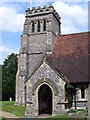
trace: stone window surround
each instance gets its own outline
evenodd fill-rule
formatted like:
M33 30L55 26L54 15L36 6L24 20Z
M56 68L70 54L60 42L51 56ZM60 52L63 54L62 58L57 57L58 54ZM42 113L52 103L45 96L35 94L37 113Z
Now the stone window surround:
M43 31L46 31L46 20L44 20L43 23Z
M81 88L81 99L85 99L85 88Z
M41 32L41 23L43 23L42 25L44 26L44 20L46 23L45 25L47 26L47 22L48 22L47 18L43 18L45 19L39 19L30 21L31 28L32 30L32 24L34 21L34 32L31 33L35 33L37 31L37 32ZM38 31L38 21L40 21L40 31ZM35 24L37 25L37 29L36 31L35 28ZM44 33L46 30L47 29L44 30L43 28Z
M79 94L79 99L76 101L87 101L87 97L86 99L87 94L87 90L88 89L84 88L85 95L85 98L82 98L81 95L81 89L83 88L79 88L78 90Z
M41 28L40 30L40 24L41 26L40 21L41 20L36 21L38 22L37 25L37 32L40 32Z
M32 23L32 33L35 32L35 25L33 20Z

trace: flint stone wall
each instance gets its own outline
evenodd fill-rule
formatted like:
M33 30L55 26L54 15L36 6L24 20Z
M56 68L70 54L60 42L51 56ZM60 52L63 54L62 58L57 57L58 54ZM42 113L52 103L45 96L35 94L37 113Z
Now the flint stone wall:
M65 96L64 98L65 88L64 90L65 83L62 78L63 77L61 77L55 73L56 72L52 69L51 68L49 65L44 62L39 68L30 78L26 83L27 92L27 96L26 101L27 99L26 115L28 118L31 114L31 116L38 116L38 96L37 98L38 93L37 88L39 85L38 83L38 85L35 89L35 94L33 94L33 91L32 91L34 87L35 84L41 81L40 85L43 84L49 84L51 87L53 90L53 104L52 115L56 115L61 114L64 108ZM58 90L58 91L57 95L55 92L55 88L54 90L55 86ZM52 83L51 86L50 83L51 83ZM31 112L32 111L34 112Z

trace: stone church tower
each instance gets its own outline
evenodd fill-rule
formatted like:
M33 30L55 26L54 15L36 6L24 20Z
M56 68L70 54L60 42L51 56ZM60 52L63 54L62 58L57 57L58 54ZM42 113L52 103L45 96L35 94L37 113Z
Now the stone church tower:
M65 108L64 102L65 104L65 86L66 82L65 82L63 77L55 71L53 67L49 65L49 64L46 60L46 55L49 54L49 56L52 52L55 42L57 38L61 33L60 28L60 19L59 15L51 5L49 7L43 6L43 8L39 7L37 9L33 8L31 9L33 10L27 9L26 12L26 18L25 20L23 33L21 37L21 46L18 59L18 71L16 77L16 105L26 105L26 111L25 115L28 117L39 116L37 115L45 113L47 114L51 114L53 115L60 114L61 111L59 111Z
M28 9L26 11L26 18L25 20L23 33L21 37L21 46L18 59L18 70L16 78L16 104L19 105L25 105L25 82L35 71L40 65L40 64L44 57L47 52L50 53L51 53L54 46L55 41L58 36L59 34L60 36L60 18L58 14L53 7L53 6L50 5L49 7L43 6L43 8L39 7L36 10L33 6L32 10Z

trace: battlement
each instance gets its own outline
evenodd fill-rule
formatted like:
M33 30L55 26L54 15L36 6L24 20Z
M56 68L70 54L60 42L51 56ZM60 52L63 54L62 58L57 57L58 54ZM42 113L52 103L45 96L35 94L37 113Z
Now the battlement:
M46 53L46 51L52 51L56 38L61 34L61 30L60 26L61 24L59 15L51 4L50 6L49 4L48 8L45 4L43 7L38 6L37 8L33 7L32 9L28 8L26 11L26 18L24 24L22 46L22 48L23 52L24 50L25 52L28 47L28 52L29 54L36 53Z
M31 8L33 9L27 8L26 13L26 17L31 17L39 15L47 14L51 13L55 15L54 16L60 21L60 17L61 18L52 5L49 5L48 8L45 4L43 7L39 6L37 8L33 7Z

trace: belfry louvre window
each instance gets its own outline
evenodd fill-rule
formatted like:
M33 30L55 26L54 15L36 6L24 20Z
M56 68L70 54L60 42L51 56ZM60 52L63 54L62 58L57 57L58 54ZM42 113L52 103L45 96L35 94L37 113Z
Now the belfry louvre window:
M85 97L85 89L83 87L81 90L81 98L84 99Z
M46 31L46 20L44 20L43 25L43 31Z
M32 32L34 32L34 21L32 21Z
M38 19L38 27L37 25L38 29L37 31L40 32L40 21Z

